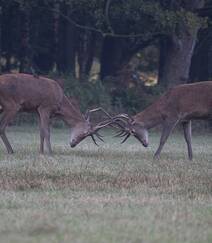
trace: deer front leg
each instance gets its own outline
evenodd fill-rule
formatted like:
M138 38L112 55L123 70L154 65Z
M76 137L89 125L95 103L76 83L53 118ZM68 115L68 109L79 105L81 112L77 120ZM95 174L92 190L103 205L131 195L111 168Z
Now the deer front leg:
M6 135L5 130L7 126L12 120L16 114L18 110L19 109L15 109L7 110L5 109L3 112L2 118L0 122L0 135L3 142L6 148L8 153L11 154L14 152L11 145L10 146L9 140L8 140Z
M187 121L189 122L184 122L182 123L184 132L184 137L186 141L187 145L189 159L192 160L193 156L192 145L191 147L192 136L191 125L191 121Z
M163 148L163 147L167 140L170 134L178 122L178 119L175 120L171 120L173 121L167 120L163 123L162 135L161 133L160 143L158 148L155 154L154 155L154 159L158 159Z
M47 110L43 108L39 108L38 110L40 117L40 123L39 121L40 129L40 153L44 153L44 140L45 140L47 148L49 154L52 154L52 152L50 140L50 125L49 127L50 119L50 112Z
M44 152L44 134L43 130L41 126L41 121L39 116L39 122L40 136L40 153L43 154Z

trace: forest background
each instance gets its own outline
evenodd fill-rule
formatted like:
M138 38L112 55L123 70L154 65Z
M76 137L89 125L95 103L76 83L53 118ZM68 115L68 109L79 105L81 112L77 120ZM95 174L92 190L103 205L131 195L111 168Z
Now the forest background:
M101 106L110 111L134 113L142 110L151 103L168 88L184 83L211 80L212 76L212 0L96 0L1 0L0 7L0 73L19 72L31 73L48 76L52 78L63 82L65 91L69 95L74 96L84 112L88 107Z

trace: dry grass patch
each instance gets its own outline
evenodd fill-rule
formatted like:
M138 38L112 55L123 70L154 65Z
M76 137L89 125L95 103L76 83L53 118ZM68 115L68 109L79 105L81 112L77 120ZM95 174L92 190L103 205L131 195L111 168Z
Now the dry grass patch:
M53 130L53 140L55 155L51 157L38 155L39 136L34 128L13 128L9 134L16 151L15 155L8 155L2 151L0 157L0 242L8 243L39 242L111 242L154 243L161 242L165 243L180 242L212 242L211 230L212 226L212 155L211 151L212 137L200 135L194 138L194 146L195 158L192 162L188 161L182 137L177 134L171 138L165 148L160 161L153 161L152 156L158 141L158 136L153 134L151 141L152 147L148 150L144 149L132 138L125 146L121 146L109 137L108 143L98 149L88 139L73 150L67 146L68 136L65 130Z

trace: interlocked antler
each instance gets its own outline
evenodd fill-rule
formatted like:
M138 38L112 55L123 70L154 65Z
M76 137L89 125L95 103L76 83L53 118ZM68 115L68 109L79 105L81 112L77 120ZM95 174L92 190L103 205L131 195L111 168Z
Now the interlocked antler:
M98 144L97 143L94 135L96 135L97 138L103 142L104 142L103 138L101 137L103 137L98 131L103 128L110 125L113 125L113 119L111 115L101 107L96 108L91 110L88 110L85 115L85 119L89 121L90 119L90 115L95 112L99 112L99 111L105 114L109 119L103 121L99 123L94 127L93 126L93 130L91 134L92 135L90 135L94 143L98 146Z
M93 126L93 130L91 134L92 135L90 135L94 143L98 146L98 145L95 139L94 135L96 135L98 139L104 142L105 141L101 138L104 137L100 134L99 133L98 131L103 128L108 126L114 123L114 121L110 119L108 119L104 121L99 123L94 127Z
M105 114L108 118L112 119L112 116L106 111L101 107L99 107L94 109L88 110L87 110L85 115L85 119L88 120L90 119L90 115L91 113L100 111Z
M124 137L123 141L120 143L124 143L129 138L131 134L131 130L130 130L132 123L133 125L134 119L127 114L120 114L114 117L113 118L113 119L119 127L120 129L116 135L113 137Z
M90 120L90 114L94 112L98 112L100 111L104 113L109 119L105 120L104 121L97 124L93 129L93 131L91 135L90 135L94 143L98 146L94 135L96 135L98 139L99 139L104 142L105 141L101 138L104 137L98 133L99 130L103 128L108 126L112 126L116 128L121 128L115 136L116 137L125 137L123 141L121 142L123 143L131 136L130 127L134 121L134 119L127 114L121 114L114 116L112 116L106 111L101 107L99 107L94 109L86 111L85 118L86 120Z

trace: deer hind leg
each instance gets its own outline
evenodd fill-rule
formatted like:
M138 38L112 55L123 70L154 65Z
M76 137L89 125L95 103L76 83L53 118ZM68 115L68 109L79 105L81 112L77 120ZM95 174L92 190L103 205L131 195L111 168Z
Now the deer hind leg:
M170 134L177 124L179 120L177 119L173 120L166 120L163 124L162 135L161 133L160 143L158 148L155 154L154 153L154 158L157 159L158 159L163 148L163 147L167 140Z
M8 124L12 121L19 109L18 107L14 107L10 109L4 109L0 123L0 136L6 148L8 153L10 154L13 153L13 150L6 135L5 130Z
M189 159L192 160L193 156L192 145L191 147L192 138L191 123L191 121L187 121L189 122L184 122L182 123L184 132L184 137L186 141L187 145Z
M50 140L50 124L49 126L50 120L50 113L48 109L43 108L39 108L38 110L40 118L39 124L40 126L40 153L44 153L44 141L45 139L47 149L49 154L52 154L52 152Z

